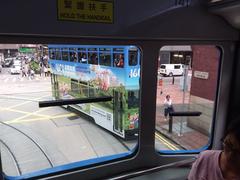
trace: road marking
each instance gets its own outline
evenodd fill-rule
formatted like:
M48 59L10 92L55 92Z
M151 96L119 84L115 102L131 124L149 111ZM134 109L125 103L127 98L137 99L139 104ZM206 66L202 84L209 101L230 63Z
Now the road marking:
M11 120L4 123L10 124L17 123L29 122L38 121L54 119L65 117L72 117L77 115L74 113L68 113L70 114L65 114L53 116L38 118L27 119L15 120Z
M167 140L162 136L158 133L155 133L155 137L159 140L169 148L172 150L179 150L179 148L178 148Z
M37 102L37 101L33 99L25 98L14 96L4 95L0 95L0 98L5 99L3 98L8 99L21 100L31 101L34 102L34 101Z
M15 122L30 116L33 115L34 115L45 110L49 109L51 107L46 107L48 108L41 109L27 114L23 116L21 116L12 120L9 121ZM49 117L51 117L50 115Z
M48 97L50 95L45 95L37 98L31 99L23 99L25 100L29 100L27 102L23 102L9 107L6 107L11 109L22 105L24 105L30 103L34 101L40 100L41 99L45 97ZM0 97L2 96L4 95L0 95Z
M0 106L0 111L7 111L16 112L24 114L28 114L32 112L28 112L20 110L8 108L1 108ZM39 114L34 113L33 115L39 116L42 117L49 117L51 116Z
M14 78L13 77L12 82L15 82L16 80L16 78Z

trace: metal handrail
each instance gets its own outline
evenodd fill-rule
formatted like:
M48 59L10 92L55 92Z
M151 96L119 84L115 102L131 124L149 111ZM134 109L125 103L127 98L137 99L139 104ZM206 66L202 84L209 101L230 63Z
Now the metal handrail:
M101 102L105 102L113 100L111 96L103 96L101 97L91 97L85 98L69 99L52 100L48 101L41 101L40 100L39 105L40 109L42 107L61 106L63 105L78 104L88 103Z

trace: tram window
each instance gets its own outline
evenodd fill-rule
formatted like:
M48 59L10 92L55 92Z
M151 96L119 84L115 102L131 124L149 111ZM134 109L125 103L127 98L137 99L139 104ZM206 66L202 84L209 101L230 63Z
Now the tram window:
M129 51L129 66L136 66L137 64L137 51Z
M70 51L76 52L77 50L77 48L69 48Z
M112 48L99 48L99 51L109 51L110 53L111 49Z
M93 64L97 65L98 64L98 60L97 53L94 53L90 52L89 54L88 52L89 61L88 62L89 64Z
M113 51L116 52L123 52L125 50L122 48L113 48Z
M76 52L69 52L70 57L70 61L73 62L77 62L77 57Z
M50 58L51 59L55 59L55 49L51 48L50 50L49 48Z
M87 55L86 53L80 52L78 54L78 59L80 63L87 63L88 60Z
M207 148L210 140L212 122L214 115L214 107L216 94L217 90L218 70L220 62L220 49L213 45L187 45L185 46L165 46L160 49L158 74L156 108L156 122L155 145L156 150L163 152L173 152L179 150L194 150ZM202 115L198 116L191 116L187 117L181 116L169 116L169 112L185 112L200 111ZM166 98L168 94L171 98ZM168 65L170 64L178 64L176 65Z
M105 52L100 52L99 56L100 60L100 65L109 66L111 66L111 55L109 51L109 53Z
M86 51L86 48L78 48L78 51Z
M114 58L114 63L113 61L114 67L118 67L123 68L124 66L124 55L121 53L115 53L113 54Z
M69 53L65 51L62 51L62 60L67 61L69 60Z
M56 58L57 60L61 60L61 53L59 48L57 48L56 51Z
M97 48L88 48L88 51L97 51Z
M44 51L33 52L31 55L35 58L42 53L43 57L50 56L51 52L54 52L54 59L49 58L43 61L45 67L49 68L43 68L44 72L44 76L32 77L27 77L23 76L21 81L16 80L14 83L4 83L0 90L2 95L0 98L0 119L5 120L1 124L1 137L3 148L1 148L1 166L6 177L15 175L17 179L23 179L23 175L47 173L56 169L61 169L69 168L71 171L72 162L76 168L100 162L105 164L109 160L117 160L120 158L129 158L135 150L138 142L139 105L139 71L132 70L130 74L123 69L111 67L113 54L112 49L118 46L102 46L89 45L83 48L83 45L50 44L45 46L49 49ZM113 98L106 102L91 103L71 105L65 107L59 106L43 108L39 108L39 101L65 100L70 99L106 97ZM100 64L97 67L87 63L88 58L97 57L98 53L100 55L99 60ZM40 62L34 62L34 67L31 61L26 63L33 68L40 66ZM90 47L95 49L104 48L97 52L93 51L83 51ZM126 53L131 46L122 46ZM73 62L75 59L70 58L75 55L80 62ZM125 54L120 52L116 53L117 57ZM3 95L7 88L9 89L7 96ZM36 51L41 45L36 44ZM126 56L124 61L128 62L128 56ZM19 43L14 46L19 48ZM46 69L52 73L45 72ZM10 97L11 101L5 99ZM8 149L12 151L12 156ZM17 88L18 84L22 85ZM140 68L133 68L137 70Z

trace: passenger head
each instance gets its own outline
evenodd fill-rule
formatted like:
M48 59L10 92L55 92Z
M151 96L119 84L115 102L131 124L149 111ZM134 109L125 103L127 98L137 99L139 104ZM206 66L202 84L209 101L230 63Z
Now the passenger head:
M170 99L170 95L166 95L166 99Z
M234 162L234 167L232 168L240 169L240 120L239 120L232 123L231 124L228 128L225 135L223 142L223 149L229 162Z
M119 59L122 60L123 60L123 55L121 54L119 54Z

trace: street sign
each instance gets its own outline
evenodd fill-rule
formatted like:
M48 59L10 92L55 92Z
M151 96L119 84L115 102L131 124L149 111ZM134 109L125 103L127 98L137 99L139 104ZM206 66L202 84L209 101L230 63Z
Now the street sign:
M19 48L19 52L24 53L32 53L36 51L35 48L21 47L23 48Z
M114 4L112 0L58 0L57 2L58 14L58 18L59 20L70 21L75 21L93 23L113 23L113 10Z

